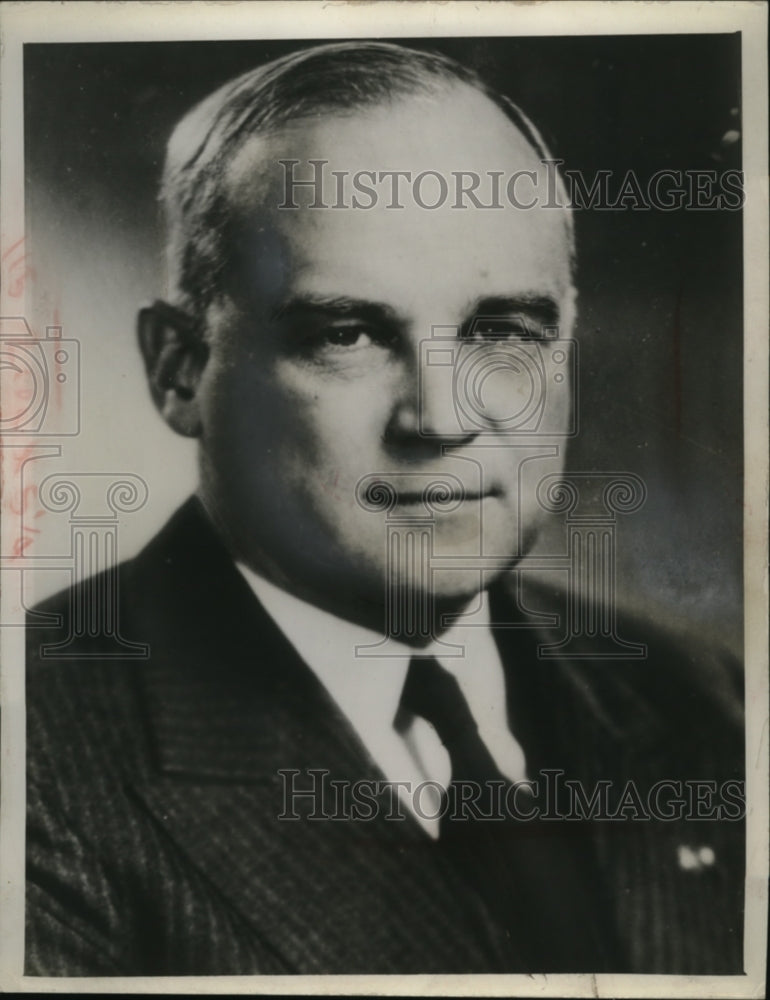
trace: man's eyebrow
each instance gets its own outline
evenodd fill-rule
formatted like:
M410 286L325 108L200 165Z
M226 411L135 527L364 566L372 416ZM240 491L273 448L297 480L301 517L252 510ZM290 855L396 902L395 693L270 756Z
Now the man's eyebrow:
M357 317L371 323L396 324L403 322L403 318L388 304L370 300L340 295L321 295L308 293L291 296L278 305L270 315L273 320L295 317L310 313L320 314L333 318ZM465 311L464 322L483 316L489 318L514 316L519 313L534 315L544 324L558 324L560 312L556 299L548 295L524 292L510 295L500 295L479 297L470 303Z
M272 312L272 319L288 318L305 313L320 313L336 318L359 317L370 322L380 322L395 323L399 321L399 317L394 309L385 303L345 296L331 296L308 294L301 294L287 299Z
M511 296L505 295L481 297L473 301L469 306L466 312L466 318L471 319L483 316L489 318L508 317L521 313L537 316L544 324L557 324L560 316L560 310L556 299L548 295L532 293L518 293Z

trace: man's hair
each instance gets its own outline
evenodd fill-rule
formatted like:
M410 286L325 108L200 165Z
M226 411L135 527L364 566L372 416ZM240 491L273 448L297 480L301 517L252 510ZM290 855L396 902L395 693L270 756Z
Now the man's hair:
M161 191L167 234L168 278L172 300L200 320L222 286L229 260L227 250L229 207L223 183L226 167L247 140L255 136L267 136L294 122L324 113L347 111L384 104L391 99L416 94L434 94L460 82L479 90L504 112L541 159L552 159L536 127L512 101L489 86L475 72L443 55L382 42L347 41L302 49L258 67L225 84L188 112L176 127L169 141ZM565 211L571 257L574 251L571 212Z

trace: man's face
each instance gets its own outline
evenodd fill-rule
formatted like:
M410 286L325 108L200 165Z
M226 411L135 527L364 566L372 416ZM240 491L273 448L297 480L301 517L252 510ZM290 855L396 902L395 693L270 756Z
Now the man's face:
M212 350L199 387L203 498L243 560L284 585L332 605L349 595L381 603L388 572L448 600L467 598L480 589L479 555L512 559L531 543L543 515L535 497L536 482L560 468L569 410L569 378L555 383L549 352L541 352L543 379L522 357L522 332L538 338L543 324L559 324L560 337L570 336L572 301L564 214L558 209L515 210L503 199L504 209L455 208L454 187L443 207L431 211L414 202L409 184L402 189L400 209L390 207L389 188L378 183L379 203L370 209L352 209L350 176L368 170L438 171L452 183L452 171L537 171L544 191L543 167L525 140L490 101L470 87L459 86L441 96L404 98L389 105L303 123L245 145L229 168L228 184L236 231L229 289L207 317ZM346 172L345 208L309 208L314 192L297 188L292 198L300 208L278 208L287 199L281 160L297 159L296 178L311 176L310 159L326 160L323 200L332 205L337 197L332 171ZM428 584L408 550L409 523L433 524L433 557L454 557L454 565L435 569ZM511 418L546 387L541 426L552 434L511 435ZM427 509L421 498L426 486L447 482L446 505ZM377 509L377 484L397 498L391 510ZM472 330L474 318L492 316L495 336ZM427 205L437 200L437 181L426 181L420 193ZM439 354L426 352L432 333L442 337ZM523 181L518 191L522 202L532 189ZM533 357L540 348L530 341L523 349ZM458 361L465 365L462 386L457 380ZM477 196L489 202L483 182Z

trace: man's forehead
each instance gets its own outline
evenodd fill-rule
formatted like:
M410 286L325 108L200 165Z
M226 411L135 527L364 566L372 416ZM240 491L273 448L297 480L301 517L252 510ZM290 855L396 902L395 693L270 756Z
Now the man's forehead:
M403 94L381 103L344 110L332 109L299 120L263 136L247 138L225 169L225 183L231 198L242 204L281 190L286 176L281 160L298 159L297 175L308 176L307 160L322 159L329 174L333 169L351 175L365 171L435 171L448 175L456 171L489 173L496 170L506 174L529 169L543 174L546 169L535 149L521 131L487 95L472 86L460 82L441 86L436 91Z
M504 188L506 179L517 173L538 177L542 189L548 182L545 168L527 139L487 96L467 85L459 85L435 94L417 94L382 105L300 122L266 137L248 140L229 166L228 182L231 217L240 236L239 268L251 291L277 298L291 291L325 295L359 291L368 298L393 302L412 312L428 301L459 304L470 296L536 292L560 299L570 286L569 248L564 211L543 208L519 209L501 200L498 209L480 209L466 199L457 207L457 174L479 178L479 197L487 200L495 172ZM427 208L443 185L447 184L447 199L435 209ZM361 182L375 189L374 197L360 193ZM399 208L393 206L394 184L398 185ZM392 175L399 171L407 175L398 182ZM424 184L414 182L425 171Z

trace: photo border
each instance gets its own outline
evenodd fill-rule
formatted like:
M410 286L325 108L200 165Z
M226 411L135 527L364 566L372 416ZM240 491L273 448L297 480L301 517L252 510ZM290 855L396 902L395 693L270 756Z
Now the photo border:
M746 685L747 846L745 972L743 976L518 975L127 977L24 977L23 970L24 850L24 645L22 628L3 629L0 701L2 705L0 831L0 990L18 992L276 994L481 995L485 996L750 997L763 995L766 971L768 850L768 653L767 641L768 483L768 363L767 8L763 3L606 3L569 0L534 5L509 2L404 3L381 0L377 4L305 2L233 3L6 3L0 11L3 59L0 67L2 158L0 162L0 214L3 250L24 234L24 189L22 49L27 42L65 42L315 38L516 35L602 35L740 32L742 37L743 140L745 187L744 230L744 582ZM19 613L2 594L4 622ZM13 314L18 314L20 299L13 299ZM11 315L4 300L0 315Z

